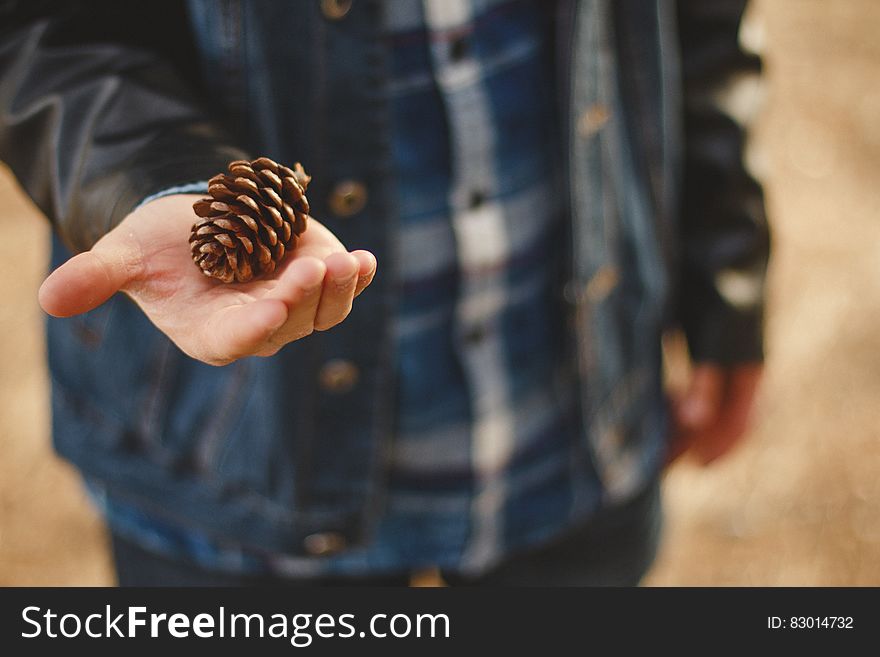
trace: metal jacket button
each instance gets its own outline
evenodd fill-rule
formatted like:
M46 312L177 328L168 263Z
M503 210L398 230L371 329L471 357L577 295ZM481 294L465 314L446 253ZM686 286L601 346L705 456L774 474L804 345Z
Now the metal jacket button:
M339 20L345 17L349 12L353 4L352 0L321 0L320 6L324 17L330 20Z
M318 377L321 388L327 392L336 393L342 393L350 391L356 384L360 373L358 368L352 361L341 359L335 359L326 362L319 372Z
M366 204L367 200L367 190L364 184L358 181L348 180L344 180L337 184L330 195L329 204L331 210L337 217L349 217L356 214L362 210Z
M329 556L337 553L345 549L347 543L345 538L342 534L335 532L320 532L307 536L303 541L303 546L306 552L313 556Z
M605 105L599 104L594 104L585 110L579 117L577 123L577 131L580 136L585 138L591 136L600 130L610 118L610 111Z

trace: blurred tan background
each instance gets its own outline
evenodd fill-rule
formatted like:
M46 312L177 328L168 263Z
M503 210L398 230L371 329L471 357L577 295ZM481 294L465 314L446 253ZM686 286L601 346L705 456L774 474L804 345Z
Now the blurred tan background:
M749 43L764 45L768 98L754 134L751 162L764 176L776 244L771 272L767 373L750 438L734 455L707 469L680 462L666 476L667 529L660 557L647 582L653 585L880 585L880 320L880 38L880 1L866 0L754 0L745 34ZM46 268L48 228L5 171L0 171L0 275L8 290L0 314L0 585L102 585L114 582L103 527L89 505L74 471L53 456L49 445L48 384L37 289Z

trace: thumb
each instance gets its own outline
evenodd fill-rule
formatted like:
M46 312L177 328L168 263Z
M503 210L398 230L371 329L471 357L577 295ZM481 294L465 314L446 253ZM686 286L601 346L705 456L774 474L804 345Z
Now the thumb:
M87 312L102 304L134 278L140 270L141 257L132 257L137 251L122 244L114 244L109 235L96 244L92 250L81 253L71 258L50 274L40 287L38 297L40 305L48 314L58 317L67 317Z
M691 430L701 430L706 428L714 422L718 414L724 393L725 381L725 372L723 368L711 365L698 365L694 367L690 385L678 408L678 421L685 428Z

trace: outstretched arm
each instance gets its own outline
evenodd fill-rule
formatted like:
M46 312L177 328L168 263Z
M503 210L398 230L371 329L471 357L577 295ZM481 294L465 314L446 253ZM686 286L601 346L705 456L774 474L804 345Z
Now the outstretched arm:
M3 3L0 14L0 156L8 165L72 251L81 252L49 276L40 292L40 303L49 314L67 316L91 310L119 290L127 293L184 352L207 363L222 364L249 355L269 355L288 342L338 323L348 314L353 299L371 280L377 266L371 253L350 252L316 220L298 240L296 250L268 280L225 286L203 276L189 258L188 233L195 219L190 195L169 196L137 207L143 199L180 184L208 180L234 159L249 159L207 112L198 96L196 75L184 66L195 61L182 2L121 3L117 2L60 3L31 0Z

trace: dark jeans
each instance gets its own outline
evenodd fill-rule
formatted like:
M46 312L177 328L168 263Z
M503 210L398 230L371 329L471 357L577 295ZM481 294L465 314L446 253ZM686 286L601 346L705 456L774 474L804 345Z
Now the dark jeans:
M655 483L627 504L600 513L587 524L547 545L512 556L485 574L474 577L466 577L450 572L441 572L444 582L454 586L636 586L653 562L659 540L661 517L659 481ZM113 551L120 586L241 586L380 585L405 586L409 581L409 573L382 576L285 579L269 576L240 575L202 570L188 562L175 560L154 554L113 534Z

